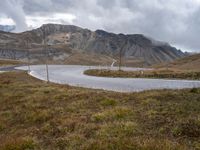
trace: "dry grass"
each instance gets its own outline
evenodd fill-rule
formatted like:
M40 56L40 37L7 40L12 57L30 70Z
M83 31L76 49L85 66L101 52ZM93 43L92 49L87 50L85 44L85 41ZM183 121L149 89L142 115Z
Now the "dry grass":
M22 72L0 73L0 150L39 150L43 149L58 150L72 150L77 149L84 150L91 149L102 150L106 149L121 150L127 149L136 150L177 150L200 149L200 89L184 90L166 90L152 91L137 93L126 94L78 88L67 86L46 83L33 78Z
M112 58L108 56L98 54L90 53L78 52L80 51L76 52L75 52L72 54L63 62L61 62L65 64L78 65L110 65L112 62Z
M24 64L22 62L15 60L14 60L0 59L0 66L4 66L15 65Z
M177 79L182 79L199 80L200 78L200 72L186 71L174 69L169 69L167 70L163 69L147 71L142 71L144 72L138 71L123 71L105 70L100 70L95 69L91 70L86 70L84 73L87 75L97 76L106 77L116 77L133 78L160 78Z
M200 54L196 54L192 55L185 57L181 59L176 60L170 63L155 65L154 67L159 68L167 68L165 67L181 70L188 71L199 72L200 70Z

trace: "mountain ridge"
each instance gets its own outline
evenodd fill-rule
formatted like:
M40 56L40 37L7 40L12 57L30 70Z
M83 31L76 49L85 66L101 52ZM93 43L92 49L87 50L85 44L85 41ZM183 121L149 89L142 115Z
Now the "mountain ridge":
M88 29L84 29L73 25L46 24L45 24L39 28L24 32L10 35L10 33L0 33L0 48L1 50L5 43L9 45L10 49L27 49L26 45L26 41L29 41L29 49L33 50L39 48L43 48L43 41L45 35L48 46L52 46L65 45L65 47L71 49L76 50L87 53L92 53L104 55L109 56L113 58L118 58L121 50L124 59L140 60L144 62L144 64L149 65L164 62L170 62L176 59L184 57L186 55L180 51L166 43L155 44L156 42L149 38L141 34L121 34L123 33L117 34L108 32L101 30L92 31Z

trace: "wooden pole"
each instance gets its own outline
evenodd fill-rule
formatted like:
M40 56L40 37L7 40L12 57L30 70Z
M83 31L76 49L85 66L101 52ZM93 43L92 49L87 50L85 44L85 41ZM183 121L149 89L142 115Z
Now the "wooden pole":
M119 54L119 71L121 71L122 59L122 49L121 47Z
M29 40L27 38L27 46L28 58L28 70L29 74L31 70L30 67L30 57L29 44Z
M43 34L44 48L46 57L45 61L46 71L46 75L47 83L49 83L49 74L48 61L48 51L46 47L46 36L45 29L44 27L43 32L44 36Z
M126 44L126 40L121 47L119 53L119 71L121 71L122 63L122 56L123 50Z

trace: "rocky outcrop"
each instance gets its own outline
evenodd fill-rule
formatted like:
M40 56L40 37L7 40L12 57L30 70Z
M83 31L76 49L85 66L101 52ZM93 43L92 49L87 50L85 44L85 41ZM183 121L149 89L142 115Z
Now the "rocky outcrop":
M1 58L10 59L23 59L28 57L28 51L19 50L9 49L0 49L0 56Z
M10 49L0 49L0 58L9 59L25 61L28 61L28 58L32 63L37 62L42 62L46 61L47 58L52 61L54 60L57 61L61 61L68 57L69 56L65 51L56 49L49 48L46 50L28 50Z

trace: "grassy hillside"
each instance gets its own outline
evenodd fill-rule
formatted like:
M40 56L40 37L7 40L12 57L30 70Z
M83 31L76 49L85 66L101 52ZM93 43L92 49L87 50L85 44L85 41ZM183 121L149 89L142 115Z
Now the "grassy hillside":
M179 69L180 70L195 71L200 71L200 54L195 54L181 59L179 59L169 64L164 64L163 66L163 64L156 67L166 68L166 67Z
M168 64L163 64L152 66L155 70L145 71L144 70L142 74L140 71L122 71L102 70L89 70L85 71L85 74L90 75L96 76L111 77L117 77L136 78L160 78L179 79L191 79L193 80L200 79L200 54L196 54L194 55L193 55L180 59Z
M109 56L105 55L98 54L92 53L86 53L82 51L78 50L71 50L67 48L63 48L63 52L64 50L66 53L62 55L56 56L57 55L53 56L52 55L48 57L48 64L53 64L72 65L89 65L98 66L100 65L105 66L109 66L112 64L113 60L113 58ZM142 60L136 59L123 59L122 63L123 63L124 66L137 67L142 67L144 62ZM22 64L27 64L28 59L24 59L27 60L23 62L21 61L9 59L0 59L0 66L4 66ZM39 60L34 58L31 58L30 61L31 64L42 64L46 63L46 61L47 57L42 55L41 55ZM41 47L35 50L36 51L42 51ZM55 47L59 50L63 47ZM34 50L29 50L33 52ZM115 64L118 65L118 63ZM117 59L119 58L114 58Z
M24 72L12 72L0 74L0 150L22 150L26 149L33 150L48 149L53 150L57 149L64 150L76 149L84 150L91 149L102 150L106 149L121 150L127 149L138 150L177 150L200 149L200 89L184 90L164 90L125 94L78 88L68 86L53 84L47 84L29 76Z
M12 60L0 59L0 66L4 66L15 65L22 64L24 63L16 60Z
M62 61L61 61L58 63L58 60L57 62L53 61L52 62L50 61L52 63L61 64L74 65L98 65L96 66L101 65L110 65L112 62L112 58L108 56L102 55L99 54L99 55L92 53L75 52L73 53L69 56L69 57Z

